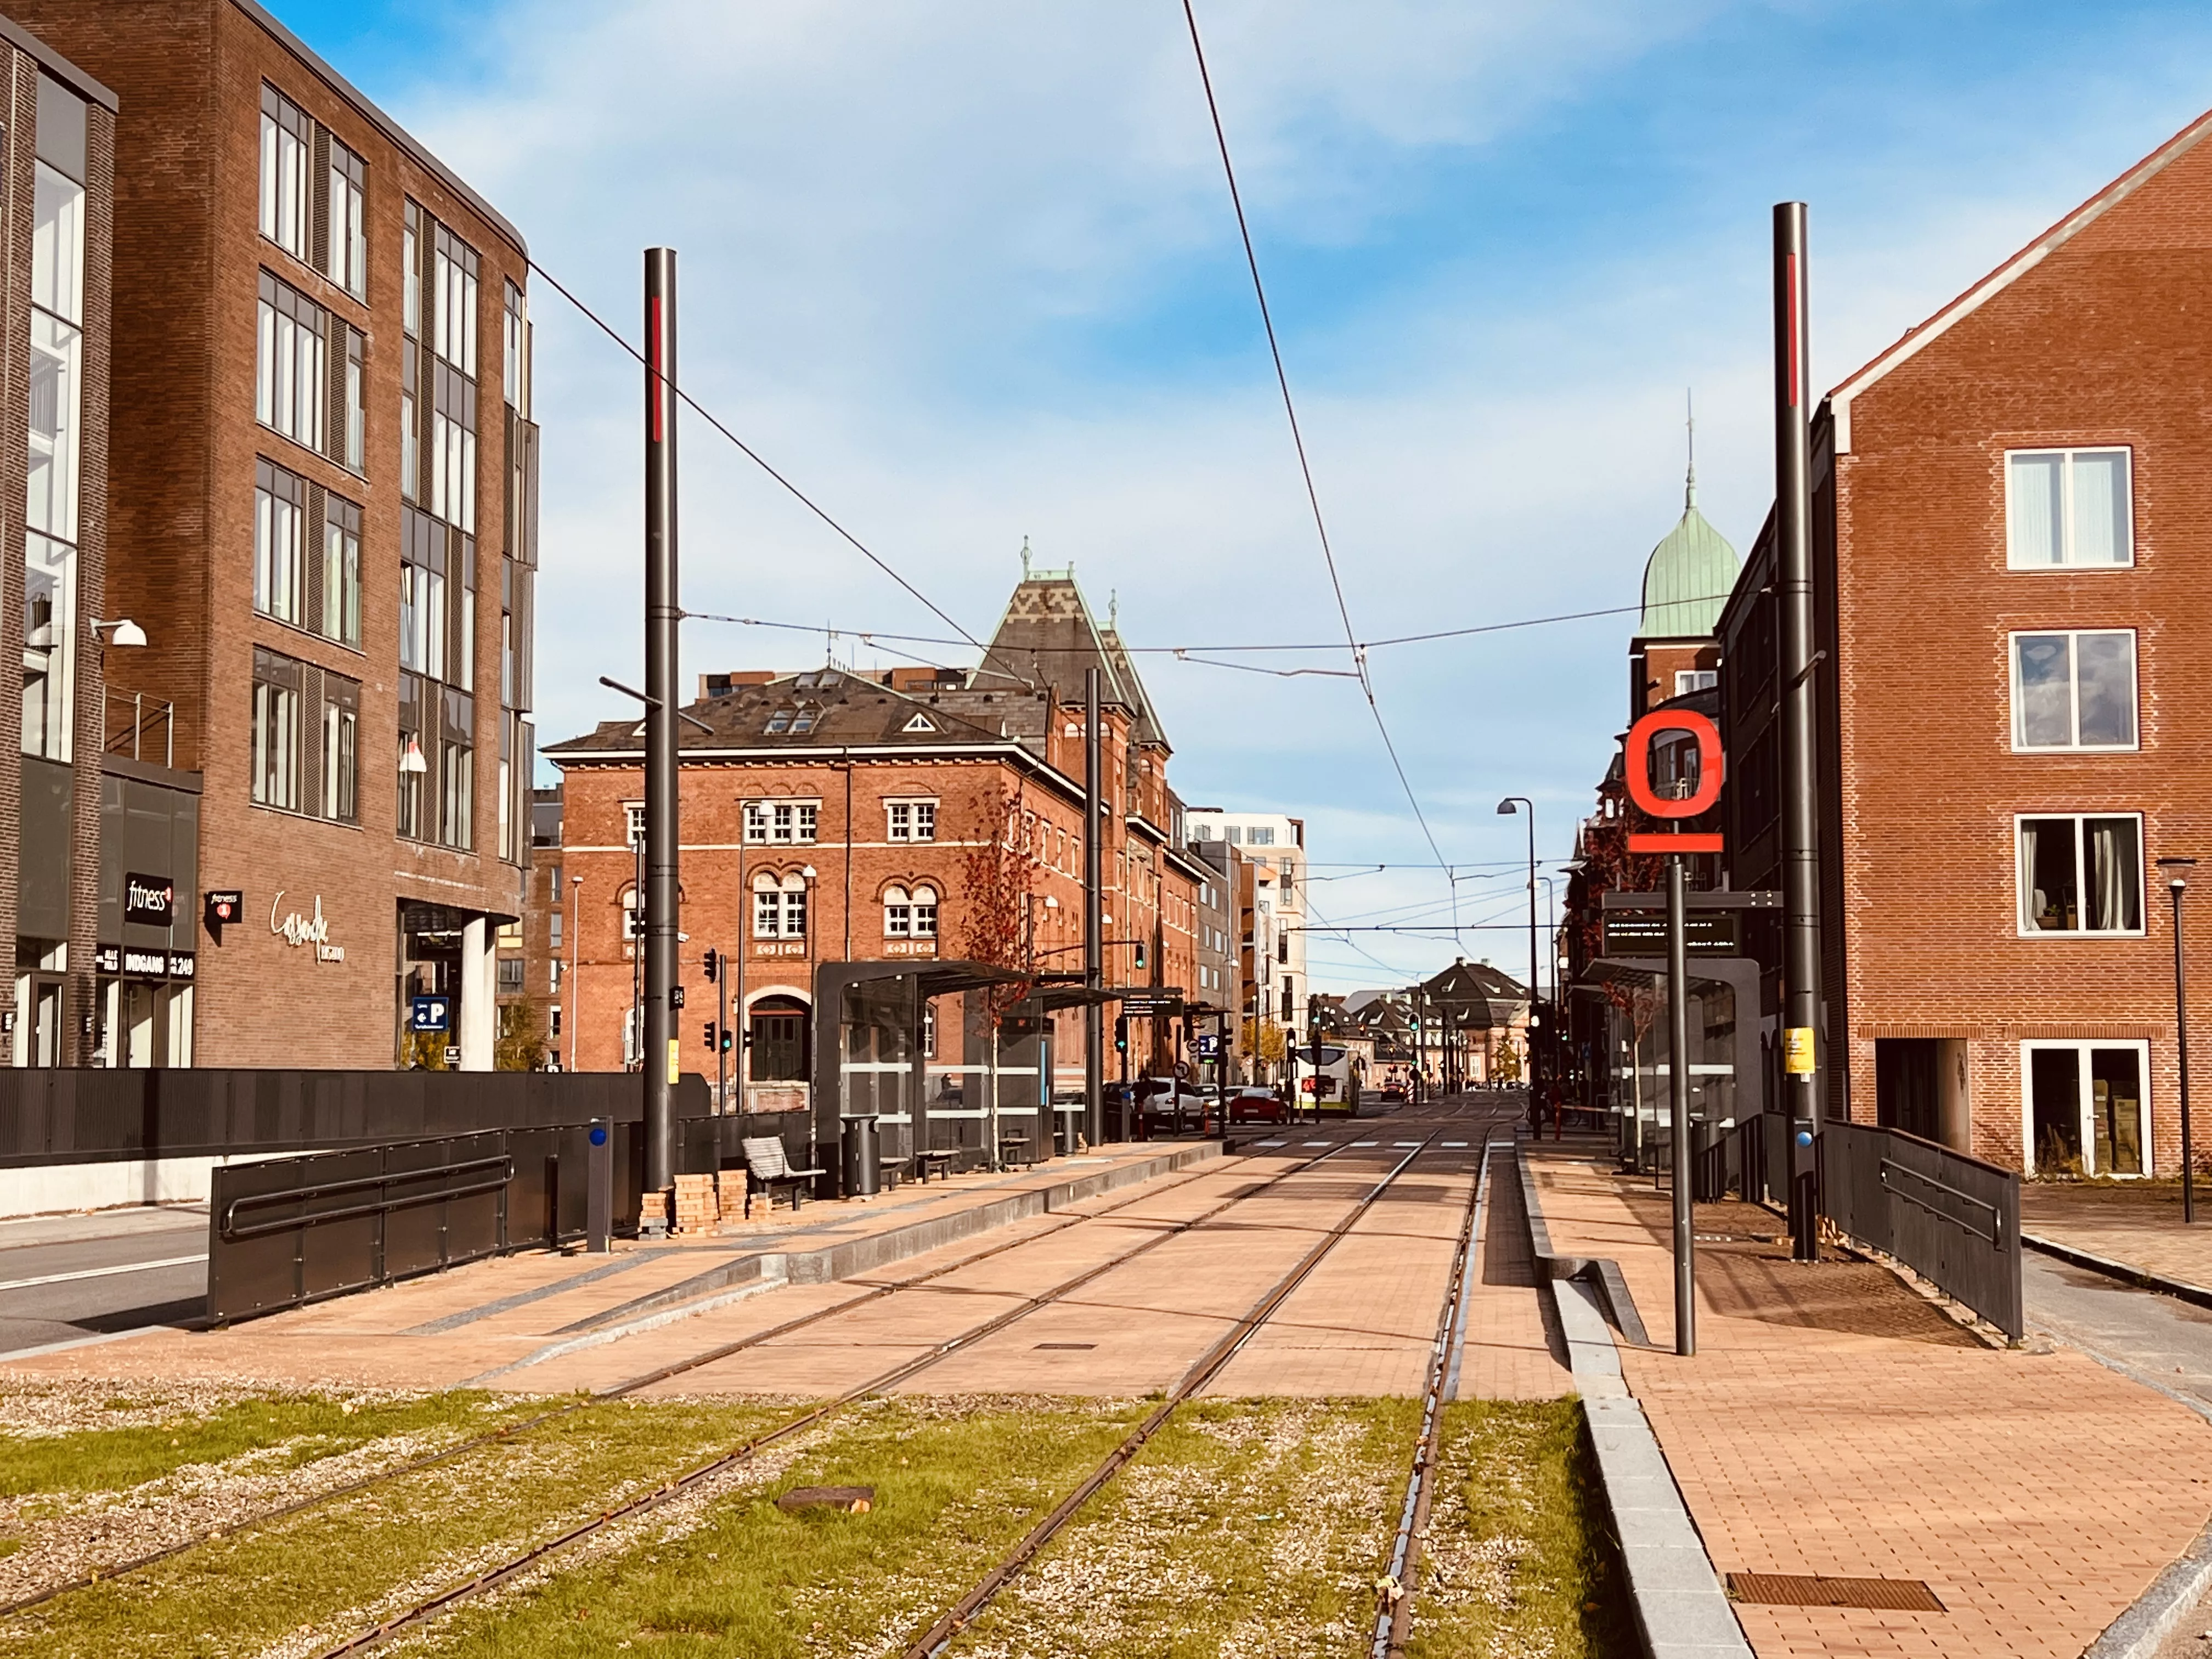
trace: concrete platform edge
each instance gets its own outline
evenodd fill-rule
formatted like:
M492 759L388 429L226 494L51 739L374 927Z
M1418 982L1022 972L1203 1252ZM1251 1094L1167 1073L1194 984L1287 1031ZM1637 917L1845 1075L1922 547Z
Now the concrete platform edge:
M2086 1652L2083 1659L2154 1659L2155 1653L2212 1584L2212 1526L2208 1526L2193 1543L2189 1553L2162 1572L2148 1590L2116 1620Z
M1539 1276L1553 1297L1585 1415L1644 1648L1651 1659L1753 1659L1753 1655L1646 1416L1626 1387L1612 1328L1598 1305L1598 1291L1580 1279ZM1550 1242L1522 1138L1513 1147L1534 1255L1540 1261L1552 1255Z

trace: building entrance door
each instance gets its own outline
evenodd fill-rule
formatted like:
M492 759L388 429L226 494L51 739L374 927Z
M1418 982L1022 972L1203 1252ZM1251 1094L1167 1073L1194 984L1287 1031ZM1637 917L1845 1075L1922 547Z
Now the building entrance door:
M2056 1042L2026 1045L2027 1168L2035 1174L2129 1176L2148 1173L2148 1109L2145 1084L2148 1045L2138 1042L2106 1043Z
M1925 1139L1939 1140L1939 1040L1929 1038L1896 1039L1881 1037L1875 1042L1877 1112L1880 1127L1897 1129Z

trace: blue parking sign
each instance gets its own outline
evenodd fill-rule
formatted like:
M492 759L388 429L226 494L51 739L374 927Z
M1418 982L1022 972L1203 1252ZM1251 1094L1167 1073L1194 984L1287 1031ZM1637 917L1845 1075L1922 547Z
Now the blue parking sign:
M442 995L416 995L410 1000L410 1030L419 1033L445 1033L450 1029L451 999Z

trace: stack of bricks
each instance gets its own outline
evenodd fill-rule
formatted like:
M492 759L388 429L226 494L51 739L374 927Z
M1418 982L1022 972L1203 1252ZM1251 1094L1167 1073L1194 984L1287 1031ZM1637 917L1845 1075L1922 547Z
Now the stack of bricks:
M749 1177L746 1170L741 1169L735 1170L724 1170L716 1177L721 1216L730 1218L742 1218L746 1212L746 1199Z
M711 1231L720 1221L720 1212L715 1188L716 1177L712 1174L676 1175L674 1192L674 1231L679 1234Z

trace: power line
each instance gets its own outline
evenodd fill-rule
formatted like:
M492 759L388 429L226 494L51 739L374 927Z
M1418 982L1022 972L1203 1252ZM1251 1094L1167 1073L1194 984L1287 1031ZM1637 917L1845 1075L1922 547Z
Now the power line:
M675 395L808 510L957 633L965 643L981 652L988 649L956 620L860 539L693 397L671 381ZM531 269L641 365L651 368L637 348L534 259L528 262Z
M1188 31L1231 198L1309 503L1358 680L1389 759L1425 839L1440 864L1444 859L1409 781L1379 708L1365 657L1352 625L1298 421L1276 331L1274 326L1201 40L1192 0L1182 0Z

